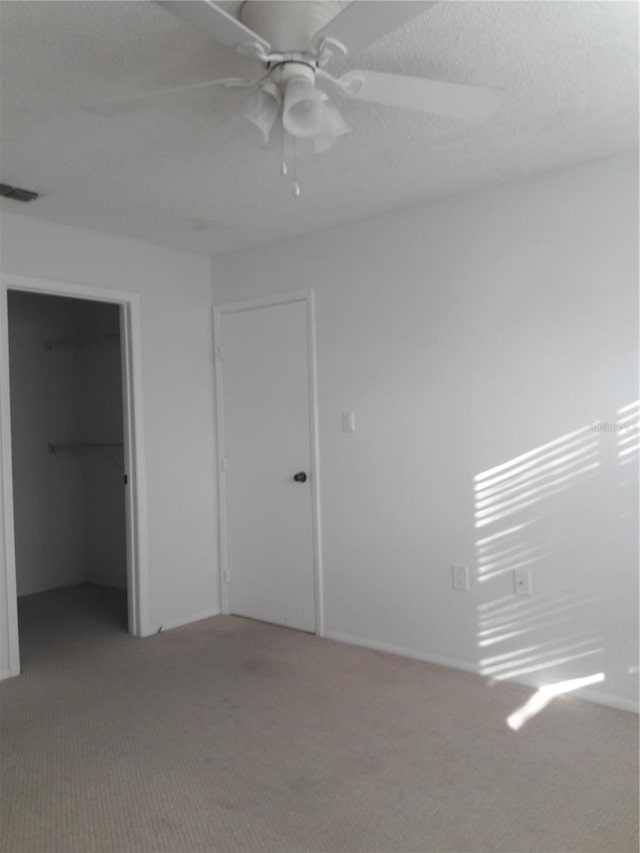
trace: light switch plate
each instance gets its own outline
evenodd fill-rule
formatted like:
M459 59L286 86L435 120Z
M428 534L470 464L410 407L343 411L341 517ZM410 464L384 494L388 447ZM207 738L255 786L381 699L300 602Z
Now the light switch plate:
M468 592L470 587L469 580L469 571L468 566L462 565L452 565L452 586L455 591Z
M342 429L344 433L353 433L356 431L355 422L355 413L352 411L342 412Z

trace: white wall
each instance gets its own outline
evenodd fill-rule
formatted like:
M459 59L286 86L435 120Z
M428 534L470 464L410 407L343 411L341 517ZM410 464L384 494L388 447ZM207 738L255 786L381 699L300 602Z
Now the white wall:
M605 682L592 688L592 697L633 708L637 693L638 631L636 464L619 465L617 434L589 430L594 421L617 422L619 409L638 400L637 341L638 228L636 155L626 155L418 208L287 243L213 259L214 297L218 303L298 288L314 288L316 295L326 633L492 674L529 678L536 684L605 673ZM475 505L474 477L552 442L558 442L496 472L507 476L481 495L493 503ZM521 563L532 569L534 597L514 598L511 569ZM470 593L451 591L450 564L469 564L473 575ZM341 432L341 411L355 410L358 431L352 436ZM475 527L476 509L497 517L484 527Z
M210 262L207 258L80 229L57 225L3 212L1 220L1 260L3 273L80 283L138 293L141 298L144 433L148 506L149 579L149 631L191 621L216 610L219 602L216 557L216 531ZM0 589L0 672L7 670L5 591Z
M81 441L83 432L80 406L82 379L77 349L45 349L45 341L73 339L76 333L76 314L73 301L13 291L9 298L11 381L11 410L17 591L19 595L26 595L47 589L79 583L86 578L84 522L84 466L82 456L75 454L50 454L48 443Z

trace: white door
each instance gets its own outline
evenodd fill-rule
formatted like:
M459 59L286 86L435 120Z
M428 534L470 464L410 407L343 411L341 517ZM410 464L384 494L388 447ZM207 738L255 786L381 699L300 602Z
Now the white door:
M221 313L220 327L222 349L222 392L224 431L227 557L229 612L310 632L315 630L313 522L311 479L311 419L307 314L307 301L297 301Z

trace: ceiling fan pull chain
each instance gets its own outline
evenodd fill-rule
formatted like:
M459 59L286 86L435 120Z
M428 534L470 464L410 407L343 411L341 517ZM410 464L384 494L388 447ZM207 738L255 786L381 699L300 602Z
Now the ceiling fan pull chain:
M297 163L296 140L295 136L292 136L292 143L293 165L293 179L292 192L295 197L299 197L301 195L301 191L300 186L297 179Z
M280 121L281 150L281 175L286 176L288 172L288 169L286 161L285 140L285 131L284 127Z

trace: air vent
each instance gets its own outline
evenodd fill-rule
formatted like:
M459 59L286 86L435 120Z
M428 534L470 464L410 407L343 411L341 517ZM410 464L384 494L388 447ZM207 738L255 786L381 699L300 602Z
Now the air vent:
M20 188L4 184L0 184L0 196L23 202L28 202L38 198L38 193Z

